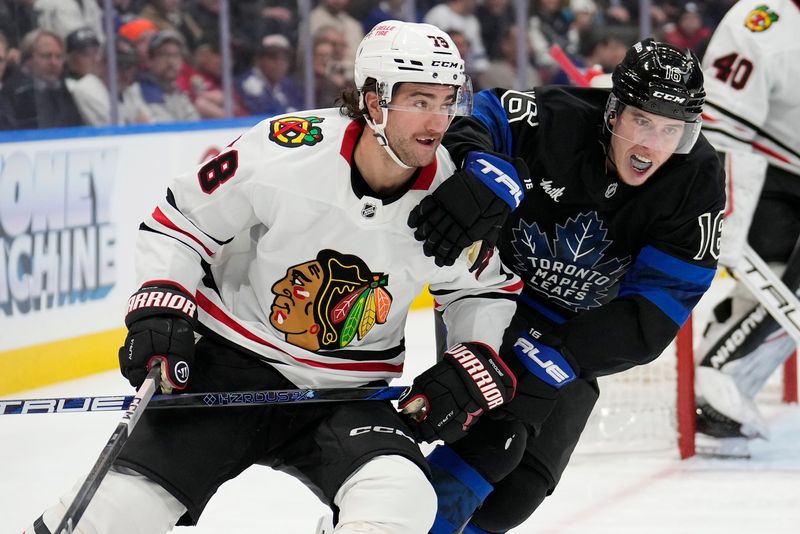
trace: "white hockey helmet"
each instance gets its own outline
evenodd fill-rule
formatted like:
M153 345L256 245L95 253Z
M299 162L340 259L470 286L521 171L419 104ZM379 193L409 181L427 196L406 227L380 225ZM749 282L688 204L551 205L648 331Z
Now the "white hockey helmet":
M393 108L391 101L395 85L405 82L451 85L456 89L455 102L442 110L436 111L450 116L471 114L472 92L470 79L465 73L464 61L450 36L435 26L427 24L389 20L377 24L362 40L356 53L354 79L360 94L360 106L364 108L364 86L370 78L376 80L376 90L383 113L383 122L377 125L366 115L368 125L375 131L376 136L395 162L404 167L409 168L400 161L388 145L384 132L388 116L387 111Z

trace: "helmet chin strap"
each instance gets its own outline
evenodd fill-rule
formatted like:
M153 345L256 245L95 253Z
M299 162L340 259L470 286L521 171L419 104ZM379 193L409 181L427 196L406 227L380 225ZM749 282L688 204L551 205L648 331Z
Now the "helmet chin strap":
M383 147L394 162L403 169L412 169L413 167L409 166L402 162L397 155L389 145L388 140L384 132L388 119L388 110L385 108L381 108L383 119L382 124L377 124L367 115L365 115L366 123L373 131L375 137L379 144Z

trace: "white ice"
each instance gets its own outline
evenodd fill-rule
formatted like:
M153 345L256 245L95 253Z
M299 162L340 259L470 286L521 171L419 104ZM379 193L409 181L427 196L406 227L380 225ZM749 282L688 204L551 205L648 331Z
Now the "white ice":
M796 534L800 532L800 409L796 406L769 406L771 440L754 442L751 460L720 460L696 458L680 462L675 450L633 454L593 455L577 452L555 492L526 523L511 532L515 534ZM121 412L97 413L83 414L0 416L0 534L18 533L56 499L59 494L88 472L119 420ZM312 534L317 520L327 509L305 487L291 477L255 466L222 487L205 511L196 528L178 527L173 532L189 534ZM116 371L17 394L12 397L47 398L51 397L130 394L130 387ZM432 363L432 320L429 312L412 312L407 331L408 351L407 378ZM397 382L406 384L410 377Z

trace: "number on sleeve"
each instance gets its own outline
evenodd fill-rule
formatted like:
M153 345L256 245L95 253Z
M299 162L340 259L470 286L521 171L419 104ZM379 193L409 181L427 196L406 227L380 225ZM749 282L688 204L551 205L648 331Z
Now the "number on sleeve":
M716 77L724 83L729 83L735 90L741 90L746 85L753 70L753 64L749 59L734 52L723 56L716 59L712 64L717 69Z
M231 150L221 154L205 163L198 172L198 178L200 186L203 192L210 194L218 187L229 179L234 176L238 167L238 154L237 150Z

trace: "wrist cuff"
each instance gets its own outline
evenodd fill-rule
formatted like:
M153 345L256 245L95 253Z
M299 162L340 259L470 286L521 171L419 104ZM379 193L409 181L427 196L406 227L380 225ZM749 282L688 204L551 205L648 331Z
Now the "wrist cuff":
M173 315L181 317L187 320L194 326L197 315L197 307L193 298L180 291L164 287L143 287L129 298L125 320L125 324L129 327L134 322L144 317L156 315Z
M485 185L499 198L509 205L512 211L518 207L524 196L524 190L518 176L517 170L512 163L496 155L478 151L468 152L464 165L464 169L477 178Z
M557 350L536 340L526 332L521 332L513 347L513 351L517 358L528 371L547 384L558 389L575 380L576 374L564 356Z

